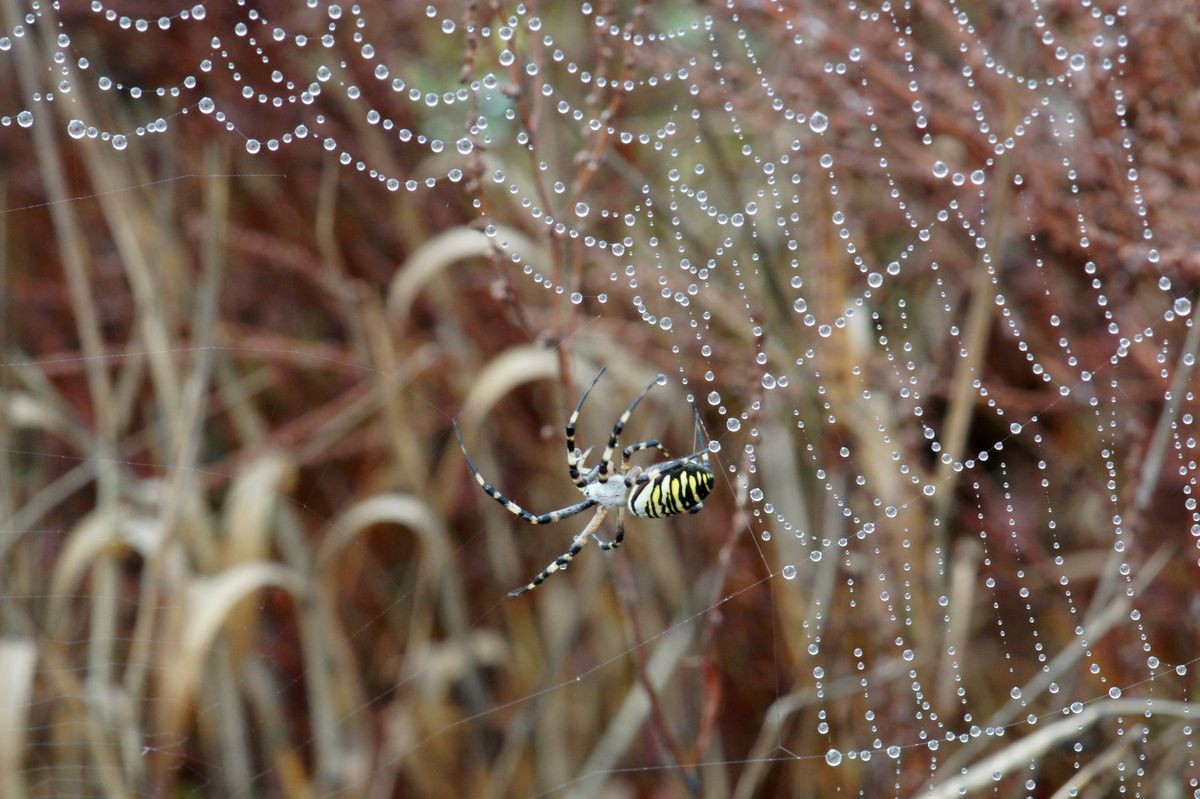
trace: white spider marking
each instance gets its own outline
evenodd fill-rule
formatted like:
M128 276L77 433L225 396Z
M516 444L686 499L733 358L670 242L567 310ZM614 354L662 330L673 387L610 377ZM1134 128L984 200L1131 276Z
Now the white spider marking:
M586 497L602 506L612 508L619 508L624 505L626 498L626 487L622 476L618 474L611 477L607 483L592 482L584 486L583 492Z

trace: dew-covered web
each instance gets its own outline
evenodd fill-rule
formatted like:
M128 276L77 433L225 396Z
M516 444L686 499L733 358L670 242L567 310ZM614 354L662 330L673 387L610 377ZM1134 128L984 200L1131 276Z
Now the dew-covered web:
M3 636L0 640L0 776L8 795L602 795L606 790L708 796L1199 796L1190 703L1198 612L1193 292L1199 262L1195 242L1194 35L1171 2L1139 14L1113 2L478 3L238 4L30 3L2 0L0 127L7 156L4 368ZM568 545L574 519L533 536L477 492L448 432L458 417L489 480L538 512L565 504L560 417L601 364L611 369L580 427L591 443L657 369L667 378L635 416L636 434L687 447L694 401L707 431L718 487L700 514L669 522L630 521L630 544L614 555L587 549L566 573L518 601L503 593ZM25 305L42 282L20 227L45 230L62 301ZM268 280L205 248L216 240L244 261L274 264ZM370 582L377 557L405 576L403 585ZM391 521L418 533L398 546L373 528ZM296 290L295 317L272 315L272 296ZM194 263L192 288L170 283L174 260ZM80 332L49 333L36 314L59 314ZM272 381L307 369L311 378L276 394ZM561 396L525 386L536 377L561 381ZM327 290L312 312L296 283ZM310 313L353 322L305 329ZM187 313L159 318L155 293Z

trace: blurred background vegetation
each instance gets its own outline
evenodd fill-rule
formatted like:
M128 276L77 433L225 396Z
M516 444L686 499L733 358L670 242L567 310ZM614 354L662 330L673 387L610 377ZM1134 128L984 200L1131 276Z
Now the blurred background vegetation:
M202 4L0 2L0 198L0 763L0 794L13 797L170 796L942 796L1186 796L1196 785L1189 704L1197 631L1192 364L1199 341L1187 321L1200 267L1200 19L1193 3L1008 2L534 3ZM694 446L693 395L712 439L719 486L698 516L631 523L617 553L586 549L567 571L521 599L504 598L568 545L583 519L531 529L488 500L471 479L450 429L456 418L485 476L536 513L575 501L562 456L562 424L589 379L610 367L581 419L582 446L602 446L609 424L656 372L668 375L633 416L629 441L658 436L675 455Z

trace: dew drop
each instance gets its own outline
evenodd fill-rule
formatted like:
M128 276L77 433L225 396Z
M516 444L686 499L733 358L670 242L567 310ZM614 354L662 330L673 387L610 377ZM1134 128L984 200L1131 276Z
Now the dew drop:
M784 566L781 573L784 578L785 579L790 581L795 579L797 573L796 566L789 564Z
M71 119L67 127L67 131L70 137L76 139L81 139L86 135L87 127L83 121L78 119Z
M248 153L255 154L259 152L261 148L261 143L256 139L248 139L245 146Z
M735 432L739 430L741 426L741 422L736 418L731 417L727 421L726 425L729 431Z
M34 118L32 112L24 110L17 114L17 122L20 127L27 128L32 126Z
M819 134L824 132L828 126L828 118L824 113L817 111L812 114L809 119L809 126L812 131Z
M842 762L842 753L836 749L829 749L825 756L825 760L828 765L836 767Z
M764 373L761 380L761 383L764 388L768 390L775 388L777 384L776 378L770 373Z
M1189 299L1181 297L1174 300L1174 310L1178 315L1183 316L1190 314L1191 308L1191 303Z
M932 173L937 179L945 178L949 172L948 166L943 161L939 160L933 164Z
M586 217L590 212L590 208L588 204L583 202L578 202L575 207L575 214L579 217Z
M812 550L809 555L810 561L816 563L821 561L823 557L823 554L821 550Z

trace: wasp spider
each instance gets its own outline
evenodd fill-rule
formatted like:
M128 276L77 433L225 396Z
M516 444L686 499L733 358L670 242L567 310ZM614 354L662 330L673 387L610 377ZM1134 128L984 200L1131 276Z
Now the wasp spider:
M567 468L571 479L585 498L581 502L539 515L530 513L500 492L485 480L470 457L456 421L453 426L468 465L475 479L485 492L508 510L530 524L551 524L597 506L591 520L575 537L570 548L551 563L528 583L507 595L515 597L534 589L554 573L564 569L582 549L589 537L594 537L602 551L620 547L624 537L624 516L627 511L636 517L657 518L699 511L715 483L707 446L703 440L699 451L685 457L656 463L645 469L637 466L630 468L628 461L635 452L653 448L667 454L656 438L618 448L620 435L640 401L659 379L652 382L636 397L616 422L600 461L589 469L585 462L592 448L581 452L575 442L576 423L587 397L607 368L600 370L580 399L566 425L565 435ZM611 541L602 539L597 533L607 513L616 510L616 533ZM622 457L620 463L613 460L618 451Z

